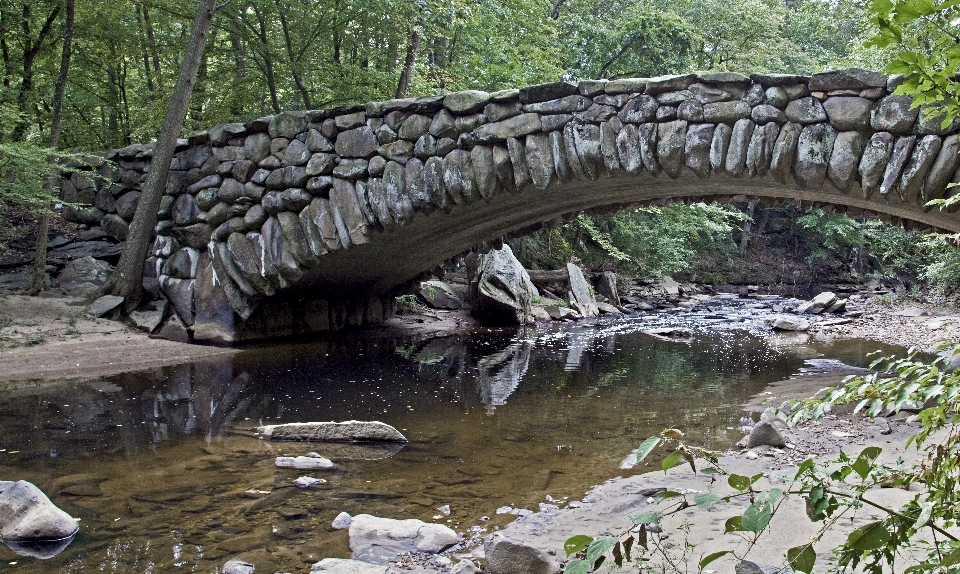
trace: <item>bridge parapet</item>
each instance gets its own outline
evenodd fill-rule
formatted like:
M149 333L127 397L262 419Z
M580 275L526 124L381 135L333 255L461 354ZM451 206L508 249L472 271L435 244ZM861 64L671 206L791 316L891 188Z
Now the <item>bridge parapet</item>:
M945 197L949 183L958 181L958 122L942 128L940 118L919 117L908 97L891 95L899 80L857 68L814 75L711 73L606 81L560 82L492 93L476 91L348 106L322 111L290 112L245 123L221 125L183 141L173 161L145 281L146 288L171 300L180 319L198 340L229 341L324 330L379 321L390 314L396 290L449 257L488 240L583 210L689 196L749 195L830 203L960 232L960 215L923 207L928 200ZM96 180L76 173L63 183L63 199L91 207L65 209L66 218L102 228L124 240L151 157L151 147L137 145L109 152Z

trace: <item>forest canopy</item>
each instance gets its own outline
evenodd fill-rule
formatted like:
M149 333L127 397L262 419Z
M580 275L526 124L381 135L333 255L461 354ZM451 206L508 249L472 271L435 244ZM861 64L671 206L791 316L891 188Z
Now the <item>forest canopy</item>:
M219 8L200 68L184 130L188 133L226 122L243 121L288 110L319 109L345 104L470 89L497 90L562 79L635 77L692 71L727 70L750 72L810 73L852 65L883 69L881 49L863 47L874 31L863 4L852 0L478 0L231 0ZM195 8L182 0L137 0L130 2L86 0L76 6L74 54L63 105L62 149L91 150L114 148L155 139L177 74ZM0 0L0 142L21 141L45 145L49 138L51 107L59 66L64 23L64 0Z

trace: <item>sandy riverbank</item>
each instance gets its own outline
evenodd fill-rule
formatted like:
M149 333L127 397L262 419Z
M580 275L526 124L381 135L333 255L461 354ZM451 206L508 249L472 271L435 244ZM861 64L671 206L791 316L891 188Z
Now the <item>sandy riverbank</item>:
M46 380L101 376L159 366L176 364L239 351L243 348L222 348L187 344L152 338L146 333L121 322L95 318L85 312L82 300L78 298L7 295L0 298L0 380ZM812 336L822 338L861 338L909 347L917 346L932 353L941 340L960 341L960 311L924 303L898 303L886 305L867 300L864 315L848 324L811 329ZM444 334L477 327L467 311L426 310L419 313L398 316L370 333L382 336L427 336Z

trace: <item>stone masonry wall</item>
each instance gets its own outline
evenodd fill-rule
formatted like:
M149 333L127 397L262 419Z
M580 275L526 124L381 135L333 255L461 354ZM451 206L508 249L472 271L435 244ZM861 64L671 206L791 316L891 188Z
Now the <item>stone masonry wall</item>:
M869 201L876 212L897 209L960 231L957 214L931 216L923 203L945 195L949 182L958 180L958 123L941 129L940 118L919 118L908 97L891 95L900 80L864 70L850 69L812 75L713 73L604 81L561 82L491 93L477 91L371 103L320 111L289 112L248 122L223 125L181 141L172 165L145 280L147 290L170 300L180 321L196 340L221 342L327 330L382 321L392 310L391 292L370 297L309 291L310 282L330 254L368 243L376 235L395 232L420 213L455 211L506 192L548 188L558 182L591 181L606 177L693 174L698 177L769 178L779 185L830 191L841 205L850 197ZM66 219L101 227L119 240L125 239L151 159L152 146L135 145L108 153L95 178L76 173L62 183L63 200L89 206L64 209ZM295 303L274 297L278 293L299 293Z

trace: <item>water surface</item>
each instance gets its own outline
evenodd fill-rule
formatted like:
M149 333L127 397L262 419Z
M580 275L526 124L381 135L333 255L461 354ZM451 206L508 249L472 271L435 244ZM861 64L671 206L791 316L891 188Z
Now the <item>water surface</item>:
M213 572L228 559L239 556L256 564L257 571L309 572L309 565L325 557L349 557L346 533L328 526L339 511L444 522L461 532L468 527L501 525L515 516L494 513L502 505L536 510L539 502L579 499L589 487L615 476L650 470L650 465L622 471L619 463L645 438L667 427L680 428L693 443L726 450L743 436L733 428L743 413L739 406L770 383L798 372L809 358L831 358L862 366L881 344L856 341L817 344L771 336L760 324L766 305L729 301L692 313L627 318L594 325L534 331L492 331L422 340L350 336L258 348L230 357L89 381L14 385L0 390L0 480L32 480L81 523L79 536L62 554L45 561L20 556L0 544L0 565L11 572ZM380 420L399 428L411 441L397 452L305 443L269 443L249 431L259 424L352 419ZM315 451L335 461L334 470L302 471L275 468L274 457ZM694 329L694 338L677 342L643 334L645 328L676 324ZM298 476L320 477L327 482L305 490L292 486ZM436 509L449 504L449 517Z

